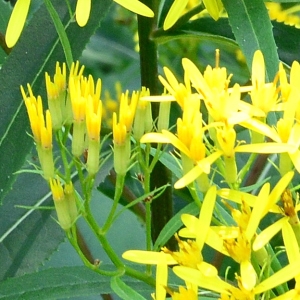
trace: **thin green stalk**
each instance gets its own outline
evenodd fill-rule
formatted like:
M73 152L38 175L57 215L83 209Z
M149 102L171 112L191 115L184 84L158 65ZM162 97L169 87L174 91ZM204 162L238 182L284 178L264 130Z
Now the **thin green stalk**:
M67 157L66 148L65 148L63 132L60 130L56 132L56 139L60 149L61 157L63 163L65 174L65 180L69 182L71 179L71 170Z
M124 270L122 269L118 269L115 271L108 271L100 269L99 270L99 266L97 266L91 263L86 257L83 253L79 246L75 237L74 238L74 233L70 234L72 233L68 232L67 235L69 241L76 251L83 262L85 266L86 266L90 269L102 275L107 276L116 276L124 274Z
M106 233L112 224L115 213L120 199L122 195L125 179L125 177L126 176L117 174L115 189L115 191L113 205L108 216L106 221L102 229L102 233Z
M244 178L249 171L250 168L253 164L254 160L256 159L257 155L256 153L251 153L250 157L249 158L246 163L240 171L238 175L239 178L242 183L244 179Z

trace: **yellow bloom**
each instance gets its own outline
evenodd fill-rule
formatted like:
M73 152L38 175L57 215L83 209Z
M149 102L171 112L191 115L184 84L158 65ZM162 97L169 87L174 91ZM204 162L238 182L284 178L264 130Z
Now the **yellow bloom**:
M187 288L187 289L182 286L179 286L179 290L180 291L171 293L172 299L175 300L198 300L198 296L196 292L192 289Z
M126 93L122 93L120 101L119 114L119 122L124 125L126 126L127 133L131 132L132 127L134 118L135 117L136 109L139 99L139 92L134 91L132 94L131 99L129 97L129 92L127 91Z
M18 0L15 5L8 24L5 37L6 39L6 43L9 48L11 48L15 45L19 38L23 29L27 16L28 13L31 0Z
M252 84L253 88L250 93L252 103L254 107L256 107L264 112L266 117L268 112L276 110L276 106L278 102L278 94L277 83L278 77L276 77L272 83L266 85L265 78L265 64L263 55L261 51L257 50L254 54L252 65Z
M182 60L183 67L187 76L189 77L194 87L203 99L210 115L215 122L225 122L228 124L237 124L244 120L249 118L249 111L251 111L251 107L240 100L240 86L236 83L232 89L228 88L230 77L227 76L226 68L221 68L217 65L215 68L207 67L203 76L199 70L191 61L186 58ZM218 54L217 59L218 61Z
M209 174L211 164L220 157L222 153L219 150L206 157L206 149L202 139L203 139L202 116L198 110L194 110L192 105L191 107L187 106L183 113L183 119L179 118L177 121L177 128L178 136L177 136L166 130L162 130L162 133L149 133L144 135L141 139L140 143L149 143L153 142L158 143L170 143L181 152L184 176L184 177L175 183L174 188L181 188L188 185L196 179L202 174Z
M66 63L62 63L62 69L57 61L56 66L56 71L52 82L48 72L45 73L45 79L47 92L48 102L48 106L52 117L53 125L53 129L56 130L60 129L65 122L65 118L66 102Z
M221 299L248 300L255 300L255 295L259 295L276 287L283 283L288 281L296 276L300 274L300 259L299 259L293 263L288 265L253 287L251 291L244 289L241 285L239 276L237 279L238 287L229 283L224 281L216 276L206 276L198 270L182 266L177 266L173 267L173 270L176 275L184 280L199 286L205 289L209 290L214 291L221 294L230 296L230 298L222 297ZM293 299L291 298L280 298L283 299Z

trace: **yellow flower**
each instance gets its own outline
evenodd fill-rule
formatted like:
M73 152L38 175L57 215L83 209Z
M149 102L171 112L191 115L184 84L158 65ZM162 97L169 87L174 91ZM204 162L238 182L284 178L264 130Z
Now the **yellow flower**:
M235 84L233 88L229 89L228 87L230 80L230 76L227 76L227 72L225 68L220 68L218 65L218 53L217 56L216 68L207 67L203 76L197 67L189 59L185 58L181 61L186 74L201 97L204 101L210 115L215 122L225 122L228 124L237 124L250 117L249 113L253 108L241 100L241 90L239 85Z
M15 5L8 24L5 37L6 39L6 43L9 48L11 48L15 45L19 38L23 29L27 16L28 13L31 0L18 0Z
M254 54L252 65L252 84L253 88L250 93L251 99L253 106L263 111L266 117L268 112L276 110L276 106L278 102L278 94L277 83L278 77L276 77L272 83L266 84L265 79L265 64L263 55L261 51L257 50Z
M259 295L276 287L280 285L285 282L289 281L300 273L300 258L297 261L284 267L280 270L258 284L254 286L252 290L248 290L244 289L241 285L240 278L237 276L238 287L229 283L224 281L216 276L206 276L198 270L187 267L181 266L177 266L173 267L173 270L176 275L184 280L199 286L205 289L209 290L214 291L221 294L230 296L230 298L223 297L220 299L247 300L255 300L255 295ZM291 298L280 298L283 299L293 299Z
M202 116L198 110L194 110L192 106L183 111L183 119L179 118L177 121L177 128L178 136L164 129L161 133L149 133L144 135L141 139L140 143L170 143L181 152L184 176L178 181L174 185L175 188L181 188L190 184L202 174L210 174L210 168L214 161L218 159L223 153L219 151L215 152L206 157L206 149L202 139L203 139Z
M66 108L66 65L67 64L63 63L61 68L58 62L56 64L56 71L52 82L48 72L45 73L45 79L47 92L48 102L48 106L52 117L53 125L53 129L56 130L60 129L65 122Z
M187 288L187 289L182 286L179 286L179 291L177 292L171 292L172 299L175 300L198 300L198 296L196 292L192 289L191 288Z

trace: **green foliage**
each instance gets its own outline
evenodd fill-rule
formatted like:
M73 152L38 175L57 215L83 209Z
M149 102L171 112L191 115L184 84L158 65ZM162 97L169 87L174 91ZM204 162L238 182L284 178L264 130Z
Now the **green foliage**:
M133 151L131 171L121 180L113 171L112 138L110 134L103 146L106 160L94 178L86 177L83 160L74 159L69 165L78 167L71 177L77 192L76 199L80 211L77 223L66 234L59 226L48 184L35 168L39 163L33 144L27 115L20 91L20 85L30 84L35 95L41 95L46 108L45 72L53 75L56 61L66 62L69 69L73 60L79 60L86 65L86 72L102 79L102 98L105 108L104 91L109 90L110 98L117 100L115 84L119 80L123 90L139 89L140 83L140 69L144 82L157 83L156 69L163 75L162 66L169 67L179 81L183 82L181 59L188 56L202 71L208 64L215 66L215 49L219 47L221 54L220 65L234 75L233 82L244 83L250 80L253 55L256 50L261 50L264 55L266 66L266 81L272 81L277 74L279 59L290 65L299 56L300 36L297 28L270 20L263 0L221 0L228 15L216 21L206 15L190 20L184 14L169 31L163 31L162 25L173 1L145 1L150 7L154 2L159 5L159 14L152 27L140 17L137 23L132 14L118 7L110 0L92 0L92 8L88 24L82 28L77 25L74 15L76 1L44 0L30 17L19 41L9 54L0 48L0 262L0 299L59 299L94 296L102 294L115 294L122 299L147 299L154 290L155 280L148 267L140 268L135 265L128 265L120 256L127 249L146 247L159 252L183 225L181 218L183 213L198 217L204 196L200 191L187 188L177 191L168 188L183 175L179 156L173 147L165 147L161 153L153 144L147 149L132 139ZM240 190L249 192L259 190L267 182L277 182L278 174L274 170L271 163L266 162L262 170L263 176L249 186L240 186ZM224 224L232 227L236 224L228 209L218 197L213 215L213 225ZM276 246L282 241L278 237L270 251L273 260L264 266L271 273L283 267L287 262L287 258L275 257ZM203 255L215 260L220 259L220 271L234 281L234 273L239 271L237 265L232 263L233 271L225 274L225 259L215 256L210 247L203 249ZM11 4L0 0L0 32L4 34L11 11ZM154 187L151 177L153 170L152 161L160 161L162 169L170 172L170 182L164 186L165 176L157 176ZM168 211L171 217L158 214L151 220L154 210L152 203L153 198L160 211L165 211L158 206L166 203L164 208L174 207L174 212ZM55 147L57 173L63 177L66 165L62 166L61 148ZM138 52L134 49L136 45L133 36L138 31L141 39L151 46ZM183 283L174 274L169 277L170 287L175 289ZM181 110L172 106L170 125L174 125ZM214 165L212 178L222 186L224 181ZM260 228L266 227L276 220L274 216L268 216ZM101 138L112 131L107 122L101 130ZM70 241L74 248L70 254L69 250L56 251ZM295 0L276 0L275 2L291 5L300 2ZM201 299L216 299L215 294L201 295ZM249 156L238 162L243 167ZM283 284L277 291L282 292L288 288ZM158 64L151 62L158 52ZM78 262L73 261L73 254L79 254ZM156 238L150 236L156 231L160 232ZM231 204L233 208L239 208L239 204ZM207 120L207 110L202 117ZM153 112L159 107L153 104ZM238 58L239 50L244 55ZM199 6L197 13L205 7ZM158 224L165 224L161 230ZM275 113L272 118L277 121Z

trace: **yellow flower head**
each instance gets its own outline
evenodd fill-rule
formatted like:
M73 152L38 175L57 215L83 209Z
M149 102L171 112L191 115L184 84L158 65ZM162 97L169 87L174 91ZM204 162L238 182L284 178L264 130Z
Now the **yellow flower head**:
M117 116L116 113L113 113L113 135L114 143L119 144L117 145L122 145L125 143L127 135L127 130L125 125L119 122L118 124L117 120Z
M162 248L162 251L169 254L181 265L186 266L197 269L197 267L203 260L200 249L199 248L196 242L191 240L184 241L180 240L177 234L175 234L175 237L178 243L179 248L179 252L173 252L169 250L165 247Z
M120 124L125 125L126 129L128 133L131 131L138 101L139 99L139 92L135 92L135 90L132 94L131 99L129 99L129 92L127 91L126 93L122 93L120 101L119 114L119 120Z
M32 131L34 136L35 142L40 145L45 149L52 149L52 123L50 113L47 109L46 114L46 121L45 119L43 109L42 100L40 96L36 98L33 94L32 90L29 84L27 86L28 88L29 94L28 98L26 95L23 87L21 85L21 90L23 98L24 99L28 114Z
M101 120L102 114L102 103L99 99L95 104L94 98L90 95L87 100L86 109L86 124L88 136L88 138L95 141L99 141L100 139Z
M180 291L171 293L172 299L175 300L197 300L198 298L198 296L196 292L192 289L187 288L187 289L182 286L179 286L179 290Z

